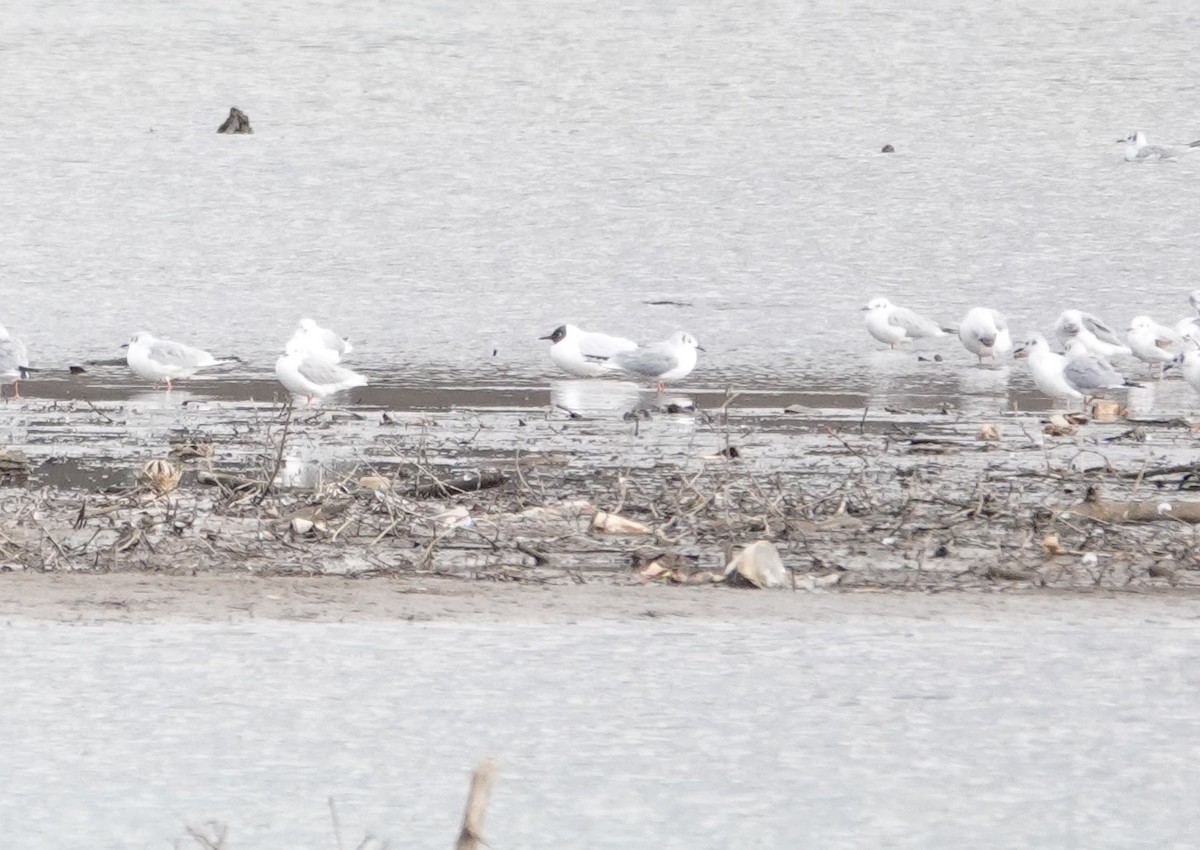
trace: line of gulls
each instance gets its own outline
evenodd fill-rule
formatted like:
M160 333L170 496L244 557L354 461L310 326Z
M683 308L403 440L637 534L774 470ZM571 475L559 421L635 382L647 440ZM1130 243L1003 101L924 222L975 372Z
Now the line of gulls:
M573 325L562 325L544 338L551 341L551 360L569 374L585 378L616 374L656 383L660 393L668 382L680 381L694 370L700 348L693 336L680 330L665 340L643 346L624 338L583 331ZM276 360L275 375L280 384L295 397L304 396L310 404L315 399L368 384L368 378L339 364L343 358L354 350L349 340L307 318L303 318L285 345L283 354ZM126 364L138 377L171 390L174 381L193 377L201 371L234 363L236 358L222 360L205 350L138 331L122 348L126 348ZM14 398L20 398L20 382L36 371L30 366L25 345L0 325L0 378L12 379Z
M996 362L1005 357L1026 358L1036 387L1053 400L1089 400L1101 397L1108 390L1141 386L1126 379L1111 363L1110 358L1131 357L1147 364L1151 378L1160 378L1167 369L1178 368L1189 385L1200 393L1200 290L1193 291L1188 300L1195 314L1168 327L1143 314L1132 319L1123 340L1097 316L1075 309L1064 310L1055 323L1054 333L1066 353L1055 353L1044 335L1034 334L1015 350L1006 318L996 310L982 307L971 308L957 327L945 327L882 297L871 300L864 308L867 330L873 338L892 347L913 340L957 335L963 346L983 363L986 358Z
M1089 399L1107 390L1130 385L1107 359L1128 354L1159 368L1160 379L1165 368L1178 367L1190 385L1200 392L1200 289L1189 297L1196 314L1168 328L1143 315L1132 320L1124 342L1096 316L1076 310L1065 311L1056 322L1055 334L1066 348L1066 354L1054 353L1044 337L1036 334L1014 352L1006 319L992 308L972 308L956 328L944 327L884 298L875 298L864 308L868 332L876 339L893 347L910 340L956 334L965 347L979 358L1027 357L1038 389L1055 399ZM659 391L691 374L701 349L692 335L680 330L663 341L642 346L627 338L586 331L567 323L541 339L551 341L550 358L562 370L579 378L618 374L655 383ZM367 378L339 364L342 358L353 350L349 340L305 317L287 342L275 366L276 379L292 394L312 400L368 384ZM227 363L205 350L138 331L127 344L126 364L137 376L172 389L172 382ZM1125 145L1124 160L1132 162L1169 161L1200 148L1200 139L1183 146L1151 145L1142 131L1136 130L1116 142ZM32 373L25 345L0 324L0 378L12 379L14 397L19 398L19 383Z

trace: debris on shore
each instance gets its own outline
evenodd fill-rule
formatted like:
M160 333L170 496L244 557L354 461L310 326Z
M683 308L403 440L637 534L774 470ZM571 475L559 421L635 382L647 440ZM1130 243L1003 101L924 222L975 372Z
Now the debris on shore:
M123 403L28 403L14 411L10 432L28 436L0 456L0 570L374 576L424 574L520 583L657 582L703 587L725 582L806 590L1001 590L1013 588L1179 589L1199 587L1200 462L1193 461L1195 437L1183 420L1099 422L1080 417L1013 415L978 417L884 412L874 415L695 409L686 420L568 419L552 409L542 418L509 409L352 415L335 410L293 412L252 402L239 409L184 407L147 429Z

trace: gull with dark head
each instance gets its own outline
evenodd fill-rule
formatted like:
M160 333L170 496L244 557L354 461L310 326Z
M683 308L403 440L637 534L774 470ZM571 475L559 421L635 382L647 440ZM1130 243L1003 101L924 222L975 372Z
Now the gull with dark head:
M887 298L879 297L872 299L864 308L867 330L875 339L892 347L900 343L922 338L947 336L946 331L935 322L918 314L912 310L892 304Z
M570 324L564 324L539 339L551 341L550 353L552 361L562 370L577 377L597 377L609 373L610 369L604 363L616 353L637 349L637 343L632 340L600 333L588 332Z

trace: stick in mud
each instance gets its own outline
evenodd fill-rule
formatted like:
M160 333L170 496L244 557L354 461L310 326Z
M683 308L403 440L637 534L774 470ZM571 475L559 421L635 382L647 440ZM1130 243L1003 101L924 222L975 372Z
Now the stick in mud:
M483 762L476 770L473 775L463 822L456 846L456 850L477 850L482 842L483 822L490 796L494 777L494 764L489 760Z

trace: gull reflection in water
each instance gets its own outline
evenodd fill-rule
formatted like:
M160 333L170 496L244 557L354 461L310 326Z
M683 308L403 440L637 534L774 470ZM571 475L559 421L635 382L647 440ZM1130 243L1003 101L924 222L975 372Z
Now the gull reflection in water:
M585 416L606 417L614 414L618 416L638 406L643 391L633 382L592 379L576 379L572 380L556 380L551 382L551 404L560 409Z
M551 404L558 409L583 416L604 419L624 418L629 419L644 419L655 414L692 414L695 401L689 396L672 393L659 393L631 382L580 379L555 381L551 385ZM694 417L680 415L677 419L691 423Z

